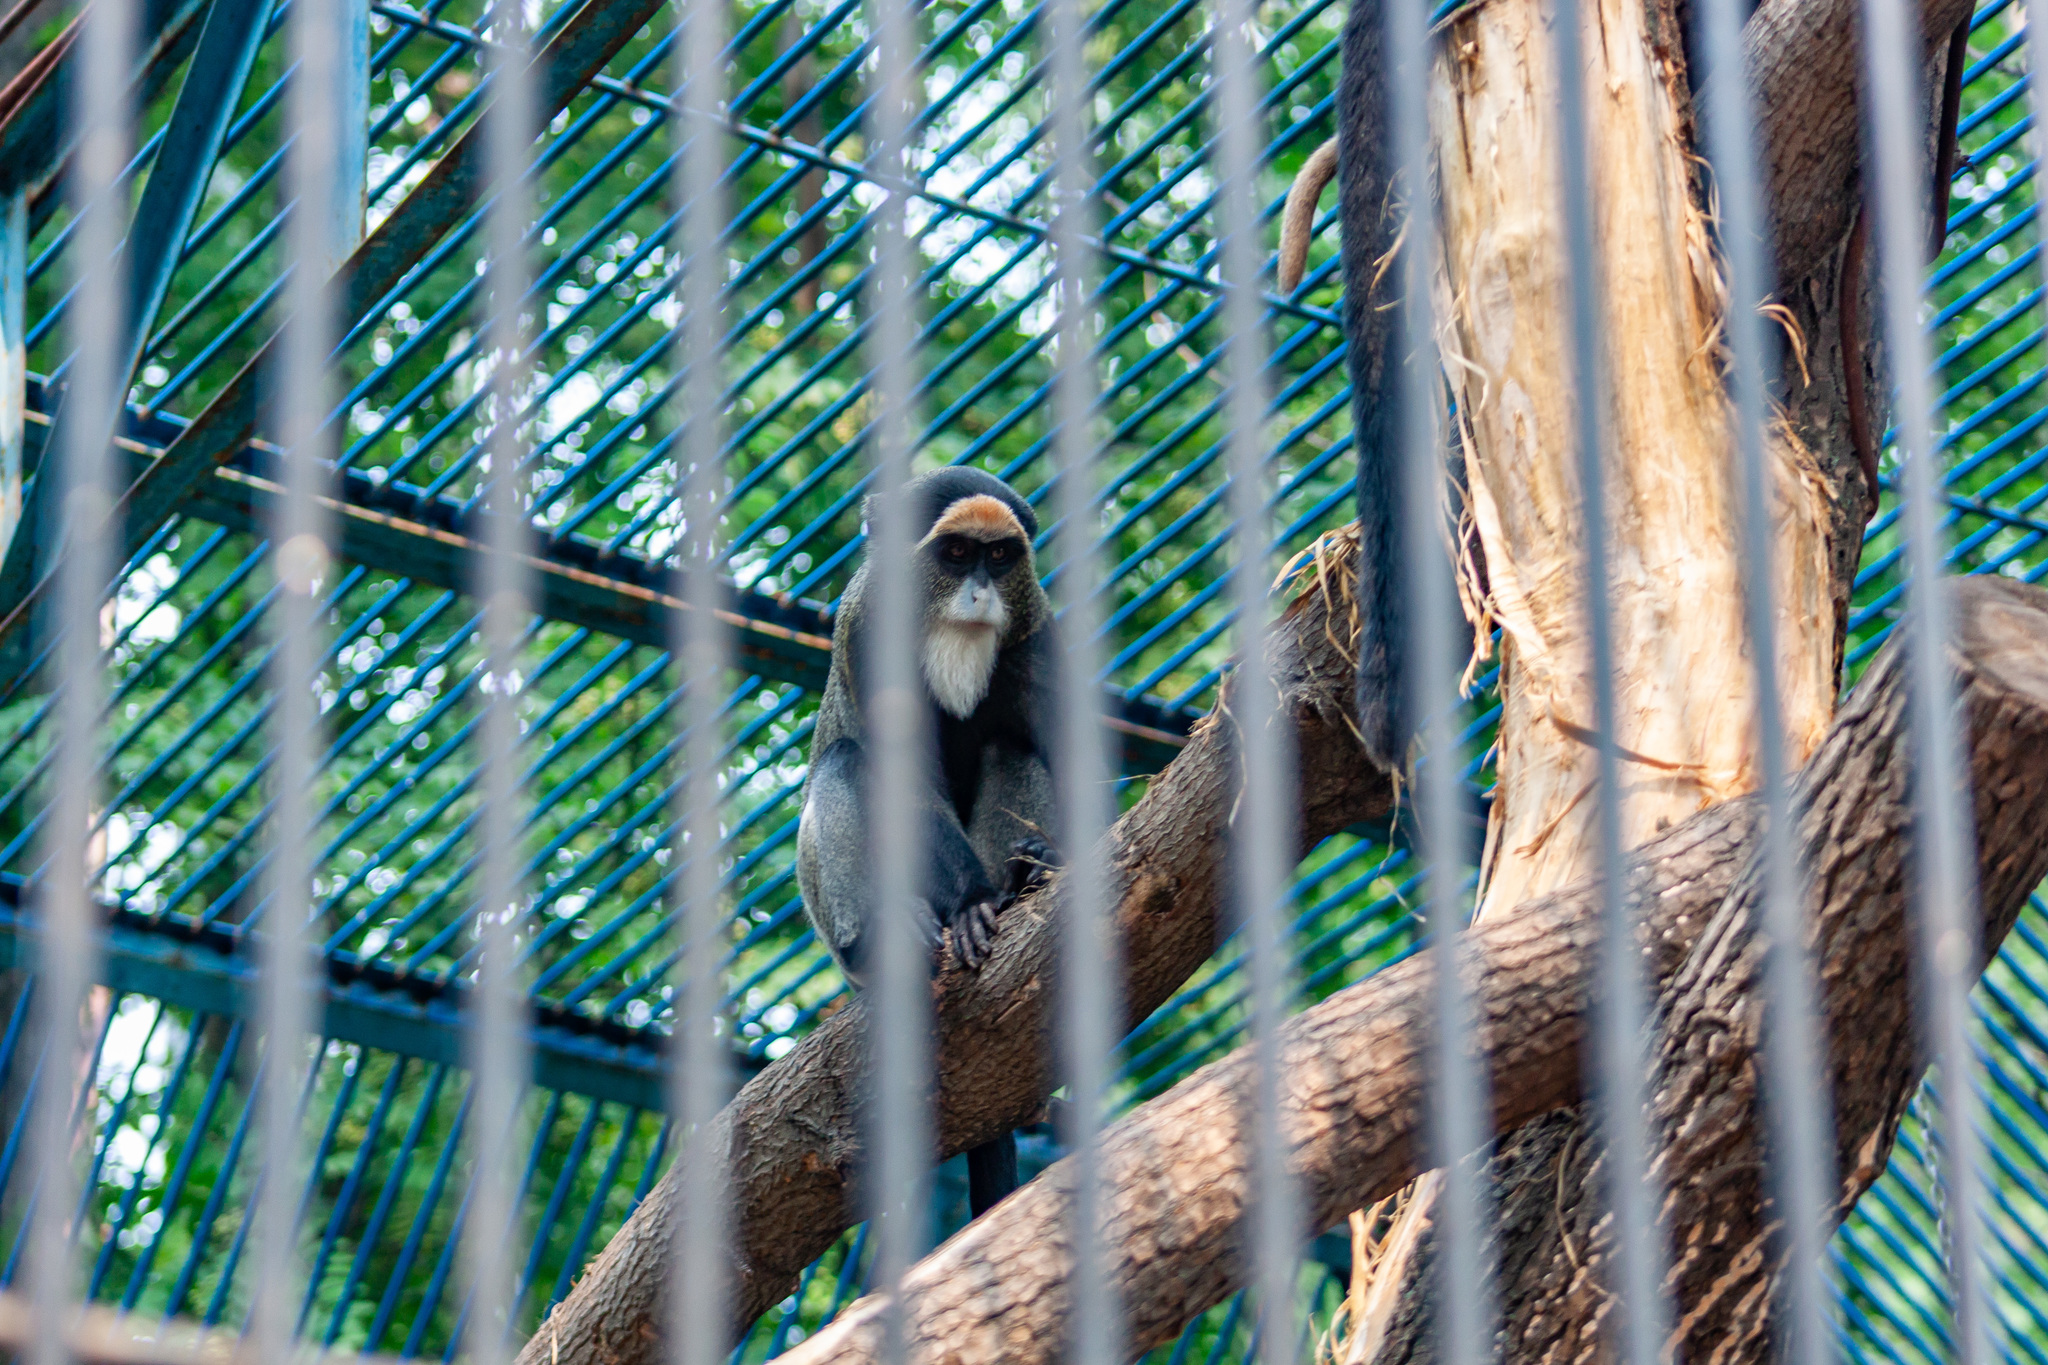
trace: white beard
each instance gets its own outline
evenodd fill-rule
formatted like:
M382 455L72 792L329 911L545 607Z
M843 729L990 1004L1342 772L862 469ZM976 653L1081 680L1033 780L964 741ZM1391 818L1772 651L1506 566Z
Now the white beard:
M937 619L929 623L922 652L922 669L927 686L942 709L962 720L970 716L987 693L1009 614L1000 592L989 586L978 591L964 582Z

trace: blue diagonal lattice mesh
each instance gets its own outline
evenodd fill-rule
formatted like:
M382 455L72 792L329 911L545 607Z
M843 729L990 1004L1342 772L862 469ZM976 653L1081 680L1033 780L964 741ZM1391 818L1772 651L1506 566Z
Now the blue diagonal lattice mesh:
M530 462L541 588L523 685L529 905L523 925L541 1045L527 1141L523 1329L558 1299L658 1177L665 1150L658 1057L673 944L669 886L678 739L657 594L680 516L671 442L672 164L679 135L727 137L730 553L741 653L723 702L731 928L723 942L733 1045L748 1068L771 1062L847 994L805 926L791 875L794 829L831 605L857 561L871 395L864 296L870 216L884 192L906 192L922 273L920 460L986 467L1039 497L1047 479L1050 281L1039 10L1024 0L931 0L923 6L916 183L881 185L863 169L861 70L871 55L860 0L767 0L735 6L729 127L671 127L666 15L653 2L541 5L560 96L536 152ZM343 349L341 567L326 592L325 735L314 842L330 1028L303 1102L318 1151L303 1195L304 1333L341 1348L448 1353L465 1315L452 1257L469 1198L457 1005L474 953L478 608L465 589L489 360L478 338L480 220L434 196L490 92L479 76L487 0L372 4L367 217L378 268L359 270ZM236 1324L247 1311L252 1086L265 1058L240 1008L264 904L272 583L261 530L277 492L272 449L234 426L282 293L283 0L278 3L144 349L124 449L134 474L198 470L183 496L139 507L104 627L112 685L101 825L113 921L88 1073L49 1075L24 1037L34 978L0 973L0 1283L19 1273L15 1227L36 1183L22 1156L22 1099L39 1086L76 1095L89 1181L75 1217L95 1300ZM1089 21L1101 226L1099 366L1108 664L1133 799L1212 699L1229 650L1231 572L1207 104L1209 10L1191 0L1105 0ZM2040 270L2021 9L1992 0L1973 35L1948 250L1930 278L1948 412L1953 532L1964 568L2034 577L2048 569ZM2011 1357L2048 1361L2048 918L2034 905L1981 988L1998 1340ZM1333 234L1322 234L1297 294L1268 297L1274 514L1289 554L1348 519L1352 462ZM1843 1344L1860 1359L1943 1359L1950 1324L1930 1132L1917 1121L1834 1247ZM1414 949L1406 851L1362 832L1332 837L1301 864L1295 899L1300 998L1317 999ZM1330 132L1342 7L1282 1L1263 10L1268 218L1296 167ZM55 185L62 148L15 149L28 217L29 462L41 455L64 380L69 228ZM1137 1104L1236 1044L1243 1025L1239 950L1230 943L1123 1045L1118 1100ZM53 702L33 684L34 637L0 681L0 900L35 872ZM180 92L202 6L153 6L139 185L172 143ZM815 1329L862 1290L866 1245L852 1231L742 1348L757 1361ZM1896 532L1890 509L1874 522L1851 630L1851 670L1866 660L1897 611ZM1203 1316L1162 1360L1241 1360L1254 1326L1235 1300ZM1349 1255L1326 1238L1303 1278L1326 1325ZM0 910L8 952L28 930L12 902ZM1044 1133L1026 1139L1027 1169L1057 1155Z

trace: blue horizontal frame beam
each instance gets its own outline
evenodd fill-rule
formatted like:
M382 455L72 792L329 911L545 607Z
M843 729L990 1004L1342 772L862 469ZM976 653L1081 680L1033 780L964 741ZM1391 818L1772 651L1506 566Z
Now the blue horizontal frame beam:
M571 537L537 539L540 552L529 557L540 615L664 650L672 641L670 613L689 609L669 591L664 570L631 553L602 554L594 544ZM411 516L376 505L380 489L366 473L350 469L338 476L343 496L324 500L343 560L465 593L482 547L470 534L459 502L437 498ZM769 679L822 691L829 664L834 615L821 603L747 591L731 583L723 622L732 633L736 663ZM248 442L236 461L216 467L183 509L186 514L231 529L261 534L283 489L264 473L279 453L266 443ZM1163 769L1183 748L1197 714L1143 698L1129 698L1114 687L1107 689L1106 723L1118 737L1127 774L1150 774ZM141 416L132 410L122 448L136 470L145 469L183 429L176 419L161 415ZM45 389L33 379L28 386L24 464L33 470L52 434ZM130 525L131 539L155 529Z
M485 183L482 123L471 127L353 254L335 280L345 322L354 323L397 287L433 246L468 213ZM128 528L160 526L205 485L211 473L240 454L254 436L277 343L274 335L190 424L181 429L160 457L150 462L123 495L120 508ZM535 132L590 83L660 9L665 0L585 0L532 61L540 88ZM30 566L11 555L0 568L0 666L25 663L31 652L25 641L36 598L48 590L49 577L37 578Z
M541 615L666 650L672 640L669 614L690 609L667 589L664 569L624 552L602 557L583 542L564 539L545 541L545 552L528 556ZM345 498L324 500L338 532L337 551L343 560L399 573L422 582L466 592L483 546L460 529L448 529ZM731 634L735 663L761 676L818 691L825 687L834 617L825 605L745 591L729 584L729 605L720 618ZM1197 716L1109 688L1106 723L1119 737L1127 773L1156 773L1178 755ZM205 491L185 507L188 514L238 530L268 525L281 485L234 465L218 468ZM369 480L351 471L344 484Z
M185 939L160 928L117 920L102 929L97 952L100 984L197 1011L254 1021L260 1014L260 975L251 956L260 956L252 935L242 938L245 953L226 950L205 939ZM341 958L320 959L315 974L323 978L320 1028L324 1036L452 1066L466 1066L466 1029L460 989L408 990L354 974L352 964ZM665 1105L665 1071L659 1034L633 1034L619 1026L602 1030L544 1011L530 1029L534 1083L541 1086L661 1112ZM0 969L34 969L41 942L40 928L18 905L0 904ZM0 891L20 895L18 881Z

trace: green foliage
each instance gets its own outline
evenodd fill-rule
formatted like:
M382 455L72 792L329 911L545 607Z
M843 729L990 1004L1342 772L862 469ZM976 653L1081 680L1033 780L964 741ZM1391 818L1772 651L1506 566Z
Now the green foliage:
M549 543L604 570L669 554L681 532L675 461L720 458L732 482L722 530L743 586L830 602L857 564L870 392L869 218L884 191L859 175L866 10L849 0L748 0L732 10L729 127L686 130L722 139L728 163L727 445L715 454L675 427L673 132L661 19L553 120L538 144L524 490ZM471 598L412 565L339 566L327 593L319 826L280 833L268 812L272 570L245 512L207 500L166 525L126 570L110 607L104 888L134 922L232 935L262 918L263 849L280 836L315 840L321 932L337 961L458 985L472 974L477 697L485 684ZM563 1017L632 1036L664 1030L676 954L716 950L727 966L729 1038L744 1067L772 1061L847 996L805 928L789 868L815 698L787 683L735 673L724 686L723 848L733 917L718 944L679 945L673 932L675 695L659 650L537 619L521 677L530 903L521 924L536 998ZM1101 250L1093 258L1103 508L1088 523L1113 569L1091 584L1110 614L1105 677L1132 696L1206 709L1231 655L1231 570L1206 100L1208 11L1191 0L1105 0L1091 8ZM910 215L920 260L920 462L968 461L1045 493L1053 348L1039 11L1024 0L932 0L920 10L924 102ZM243 1027L136 996L101 999L80 1173L90 1186L79 1235L97 1299L237 1323L248 1308L243 1222L255 1175L248 1100L262 1048ZM345 1349L445 1351L463 1311L454 1237L468 1182L464 1073L349 1042L322 1043L304 1109L310 1175L298 1251L312 1277L303 1330ZM2017 7L1992 13L1974 38L1957 227L1935 285L1960 549L1970 567L2038 577L2042 483L2038 253ZM357 502L432 525L459 525L479 487L493 357L478 339L480 234L472 221L440 244L343 346L336 436ZM131 397L154 414L197 414L271 335L281 262L282 31L266 42ZM2000 1318L2013 1351L2048 1365L2040 1313L2048 1136L2043 929L2032 913L1985 984ZM517 1330L530 1331L651 1186L665 1155L660 1118L566 1092L536 1092L526 1106L528 1275ZM1268 310L1275 549L1261 575L1349 517L1350 448L1332 233L1322 235L1303 291ZM422 13L382 4L373 18L369 224L379 225L478 116L480 67L463 34L490 19L482 0L444 0ZM1947 1319L1934 1180L1917 1115L1898 1160L1837 1243L1845 1340L1863 1355L1938 1357ZM1317 1000L1415 949L1407 855L1362 830L1326 840L1297 870L1298 998ZM1260 186L1269 214L1296 167L1330 131L1341 7L1303 0L1263 10L1270 144ZM1111 1109L1143 1102L1243 1037L1240 948L1231 942L1123 1045ZM0 871L34 869L52 700L26 677L0 680ZM850 1232L749 1340L749 1362L816 1329L862 1288L865 1244ZM58 210L38 230L29 301L32 368L58 372L66 359L67 216ZM1897 611L1896 534L1889 505L1875 526L1848 647L1853 672ZM1234 1300L1199 1319L1172 1360L1242 1360L1251 1328ZM1469 757L1483 780L1494 715L1484 694L1472 705ZM23 1185L0 1172L0 1247L13 1247ZM1328 1313L1333 1282L1311 1265L1302 1295ZM177 81L144 116L145 134L167 120ZM1026 1141L1029 1162L1055 1154L1042 1132Z

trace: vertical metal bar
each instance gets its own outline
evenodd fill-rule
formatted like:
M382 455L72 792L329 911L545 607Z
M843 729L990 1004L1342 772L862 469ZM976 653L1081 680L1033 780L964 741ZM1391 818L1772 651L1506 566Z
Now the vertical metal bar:
M1230 702L1242 757L1242 788L1233 811L1230 853L1236 914L1247 939L1252 1047L1258 1066L1243 1125L1252 1138L1251 1280L1260 1314L1261 1357L1271 1365L1292 1361L1297 1329L1294 1284L1302 1232L1293 1189L1286 1176L1281 1097L1280 1028L1290 1000L1286 902L1294 844L1291 755L1266 657L1271 549L1263 422L1266 405L1264 323L1259 278L1265 255L1259 234L1257 171L1262 138L1254 11L1252 0L1220 0L1212 48L1216 106L1216 196L1227 372L1224 412L1236 556L1233 589L1238 650Z
M112 509L112 448L107 436L126 389L118 345L125 303L115 265L124 227L119 198L113 191L131 146L133 113L128 96L136 7L123 0L86 9L68 111L79 138L67 188L77 220L73 249L74 301L70 322L77 354L70 399L94 420L73 424L71 438L46 458L44 471L51 481L44 499L62 537L54 612L45 618L57 632L53 791L45 830L38 901L44 918L44 942L35 1006L51 1083L37 1088L31 1156L42 1183L27 1214L30 1294L35 1311L35 1334L26 1355L31 1365L60 1365L78 1269L65 1225L76 1198L70 1146L72 1079L88 1066L80 1039L81 1015L94 974L97 867L92 866L91 832L98 763L97 731L105 698L99 608L115 567L105 526Z
M332 213L341 110L337 101L343 0L297 0L289 20L289 41L298 70L286 97L292 139L285 171L293 209L285 230L292 268L277 387L284 485L271 530L279 590L275 606L273 795L266 897L262 1016L268 1062L261 1076L262 1151L251 1331L260 1358L284 1359L299 1331L293 1304L300 1273L295 1242L306 1155L299 1115L313 1015L307 927L313 911L315 784L320 750L321 711L318 699L323 588L332 580L331 531L321 508L334 435L322 432L330 385L326 361L336 333L335 303L320 265L334 250ZM249 69L268 4L238 7L252 33L238 33L235 90ZM207 36L236 10L216 8ZM234 101L222 99L216 121L223 129ZM182 245L182 228L169 240Z
M1647 1145L1643 1107L1645 991L1624 875L1621 845L1621 803L1616 746L1616 700L1608 559L1604 455L1608 447L1605 362L1589 139L1590 134L1581 27L1584 15L1577 0L1555 0L1554 55L1558 70L1561 185L1565 231L1564 265L1569 282L1578 476L1582 515L1589 671L1593 694L1597 784L1596 833L1604 928L1596 1015L1597 1091L1606 1155L1605 1193L1616 1221L1613 1256L1620 1307L1619 1338L1614 1342L1621 1365L1654 1365L1666 1333L1667 1309L1662 1297L1664 1255L1655 1233L1653 1203L1646 1185Z
M1431 1162L1445 1173L1435 1219L1438 1249L1435 1267L1437 1304L1459 1306L1436 1313L1440 1352L1447 1365L1477 1365L1487 1357L1498 1311L1490 1267L1483 1256L1482 1172L1470 1160L1490 1138L1485 1075L1472 1050L1472 1004L1464 971L1469 957L1465 887L1473 852L1463 808L1464 760L1459 750L1460 607L1445 547L1445 397L1432 322L1430 281L1438 250L1427 110L1428 76L1432 50L1424 7L1395 0L1385 6L1388 112L1400 193L1409 209L1400 249L1400 330L1404 384L1399 412L1402 449L1399 524L1408 597L1401 619L1411 623L1403 713L1417 719L1423 754L1414 771L1417 809L1427 865L1426 905L1436 980L1431 1132Z
M1048 233L1056 279L1055 362L1052 396L1055 520L1063 561L1057 582L1060 656L1055 705L1059 828L1054 836L1065 857L1058 1070L1068 1091L1064 1142L1074 1166L1071 1229L1074 1334L1067 1357L1075 1365L1114 1365L1125 1358L1121 1306L1102 1267L1100 1138L1114 1050L1122 1021L1120 947L1097 843L1114 816L1113 762L1100 685L1102 608L1097 590L1107 567L1098 545L1098 484L1092 415L1096 399L1090 242L1095 230L1087 115L1089 90L1081 0L1048 0L1046 33L1053 211Z
M1959 1365L1978 1365L1992 1359L1989 1311L1977 1258L1979 1089L1970 1041L1971 1000L1981 946L1971 811L1961 795L1969 790L1958 737L1947 654L1955 625L1946 568L1942 477L1937 466L1937 400L1921 317L1922 253L1928 240L1926 176L1920 120L1926 107L1914 63L1923 49L1917 14L1900 0L1864 0L1865 128L1865 208L1874 218L1887 344L1893 373L1907 583L1903 627L1910 656L1914 837L1915 973L1923 1020L1942 1084L1940 1131L1948 1194L1948 1230L1956 1352Z
M480 502L485 542L477 567L487 671L482 688L478 937L481 949L472 1004L470 1059L474 1075L473 1198L460 1252L469 1285L468 1340L459 1345L478 1365L497 1365L509 1357L521 1183L517 1149L518 1112L524 1080L530 1073L525 997L519 970L521 905L520 697L525 680L520 656L532 599L526 555L530 528L520 476L525 452L519 413L527 395L526 326L520 309L529 280L524 239L530 217L529 152L537 130L525 6L505 5L493 13L486 59L497 98L483 116L490 201L484 235L490 407Z
M721 346L726 259L721 238L726 218L723 154L726 0L678 0L673 61L675 100L684 117L670 119L671 136L684 141L675 160L673 195L681 209L674 239L683 311L675 361L683 377L673 476L681 493L682 520L676 552L684 610L671 623L685 737L680 751L685 770L676 790L681 935L669 1078L670 1105L681 1143L681 1181L671 1299L671 1355L676 1365L719 1365L727 1353L726 1295L731 1276L725 1175L708 1140L728 1087L727 1045L717 1027L724 996L725 923L719 810L721 683L728 641L718 619L722 546L720 510L725 498Z
M903 183L911 177L916 44L914 11L908 0L872 0L871 22L876 41L868 120L878 180L889 187L873 221L875 264L869 297L875 320L872 356L877 411L872 433L875 494L870 499L866 570L870 641L866 705L874 750L868 766L871 855L875 861L875 953L868 1126L873 1155L869 1215L879 1219L872 1288L891 1295L884 1322L883 1362L908 1360L901 1280L930 1243L929 1186L934 1127L928 1104L931 1057L927 952L911 913L924 863L922 811L898 794L918 789L928 723L916 661L919 624L912 596L913 509L902 490L911 470L916 341L914 262Z
M26 379L25 310L28 245L26 191L16 191L0 198L0 555L11 540L23 512Z
M1767 452L1766 336L1760 307L1774 290L1750 88L1743 76L1742 0L1704 0L1695 6L1698 47L1708 71L1725 74L1704 84L1706 142L1717 185L1730 288L1726 322L1735 420L1735 489L1741 510L1744 608L1756 680L1757 769L1767 819L1762 842L1762 929L1767 946L1765 969L1764 1088L1770 1147L1767 1187L1778 1208L1787 1263L1784 1299L1777 1307L1779 1357L1795 1365L1827 1365L1835 1353L1824 1273L1825 1227L1834 1192L1832 1099L1821 1064L1816 985L1806 943L1803 886L1794 848L1779 681L1770 467Z

